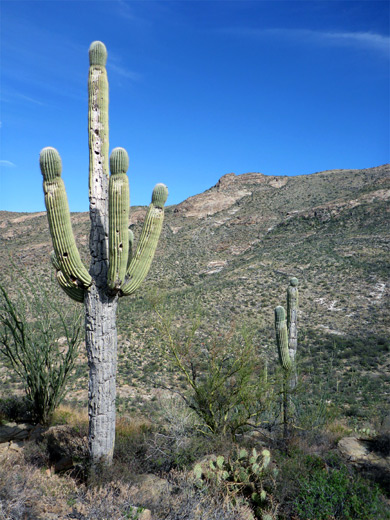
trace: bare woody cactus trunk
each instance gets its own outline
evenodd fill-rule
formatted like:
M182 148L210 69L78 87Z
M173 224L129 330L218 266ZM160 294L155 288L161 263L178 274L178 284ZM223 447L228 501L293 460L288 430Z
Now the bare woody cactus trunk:
M90 372L89 383L89 450L92 464L112 462L115 437L115 414L117 347L116 309L120 297L132 294L141 284L148 272L156 249L163 222L164 207L168 194L165 184L157 184L153 191L152 200L147 213L136 251L132 256L132 232L128 230L129 218L129 189L127 173L128 163L127 152L122 148L114 148L109 161L108 118L108 84L105 66L107 54L104 44L100 42L92 42L89 52L90 65L88 85L89 97L88 125L90 160L89 165L89 193L91 226L90 237L91 262L89 272L82 263L73 235L65 187L61 178L62 165L58 152L53 148L44 148L40 155L40 166L44 180L43 185L50 231L54 249L52 260L60 286L72 299L85 304L86 345Z

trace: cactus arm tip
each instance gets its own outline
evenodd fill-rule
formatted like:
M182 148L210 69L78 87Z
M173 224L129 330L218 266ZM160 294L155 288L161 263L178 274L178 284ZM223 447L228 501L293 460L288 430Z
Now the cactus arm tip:
M292 277L290 280L290 286L295 287L299 286L298 285L298 279L296 277Z
M276 323L279 323L286 319L286 315L285 310L283 306L277 306L275 309L275 317Z
M100 41L95 41L91 43L89 50L89 54L90 66L94 66L96 65L100 66L105 67L107 59L107 50L104 44Z
M55 148L51 147L46 147L41 150L39 158L40 168L45 181L50 181L57 177L60 177L62 172L62 165L61 158L58 152Z
M113 149L110 156L110 169L111 175L126 174L129 166L129 158L127 153L125 149L120 147L116 147L118 148Z
M159 208L163 207L168 197L168 189L166 185L161 183L157 183L153 190L152 197L152 203L155 207Z

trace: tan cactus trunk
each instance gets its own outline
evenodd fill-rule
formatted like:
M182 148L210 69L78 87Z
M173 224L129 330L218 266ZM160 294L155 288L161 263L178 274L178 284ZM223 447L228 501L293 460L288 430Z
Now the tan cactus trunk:
M88 356L89 372L89 386L88 393L89 409L89 450L92 464L101 463L111 464L112 460L115 440L115 411L117 356L117 337L116 320L117 296L109 299L103 290L101 291L94 285L86 295L85 300L86 347Z
M108 117L107 113L108 97L108 84L104 67L91 67L89 77L89 103L88 124L90 156L89 172L89 191L91 227L90 234L90 246L91 258L90 273L94 282L85 296L85 305L86 345L89 368L88 410L89 416L89 451L92 464L103 463L109 464L112 462L115 439L115 409L116 387L117 351L116 311L118 296L109 297L107 289L108 257L109 245L108 240L109 228L108 215L109 211L108 190L109 179L108 170Z

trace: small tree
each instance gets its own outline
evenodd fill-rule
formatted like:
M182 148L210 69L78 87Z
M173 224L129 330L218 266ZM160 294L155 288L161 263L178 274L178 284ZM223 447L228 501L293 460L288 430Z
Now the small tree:
M52 301L52 296L43 288L38 289L30 286L19 291L11 298L4 287L0 284L0 352L23 382L25 392L30 403L34 421L44 424L49 422L52 414L63 398L67 379L73 367L78 354L81 326L80 313L75 312L67 319L63 312L63 308L59 309Z
M201 329L200 319L196 319L188 330L175 331L169 318L167 318L155 307L158 318L158 326L162 343L168 355L168 359L178 370L183 377L188 389L184 392L175 390L203 422L203 433L224 436L229 435L233 437L246 427L259 425L262 416L271 402L266 372L249 333L245 330L237 331L234 324L228 332L210 334Z

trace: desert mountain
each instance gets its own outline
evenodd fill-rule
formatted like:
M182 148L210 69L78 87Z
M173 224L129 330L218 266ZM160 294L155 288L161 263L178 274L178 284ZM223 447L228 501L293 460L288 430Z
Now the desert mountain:
M149 335L151 312L143 296L152 288L157 288L178 311L177 320L185 320L194 299L200 300L209 324L215 330L244 322L250 323L260 350L272 359L276 357L273 327L273 310L276 305L284 303L289 277L296 276L300 282L300 340L306 353L306 361L319 367L323 360L335 355L340 365L340 373L346 375L354 362L361 374L368 374L368 383L382 386L379 392L385 400L390 386L388 333L389 319L389 258L390 239L389 226L390 168L389 164L362 170L334 170L299 176L268 176L260 173L228 174L221 177L214 187L177 205L168 207L160 243L147 281L135 297L121 302L119 321L125 355L128 348L133 360L146 348L148 361L139 361L142 367L155 364L157 355L151 346L153 342ZM2 279L8 283L12 268L10 259L16 264L36 273L45 281L50 271L49 255L52 248L45 213L25 214L2 211L0 217ZM71 218L77 242L88 264L88 213L74 213ZM131 222L136 239L141 229L145 208L137 207L131 211Z

